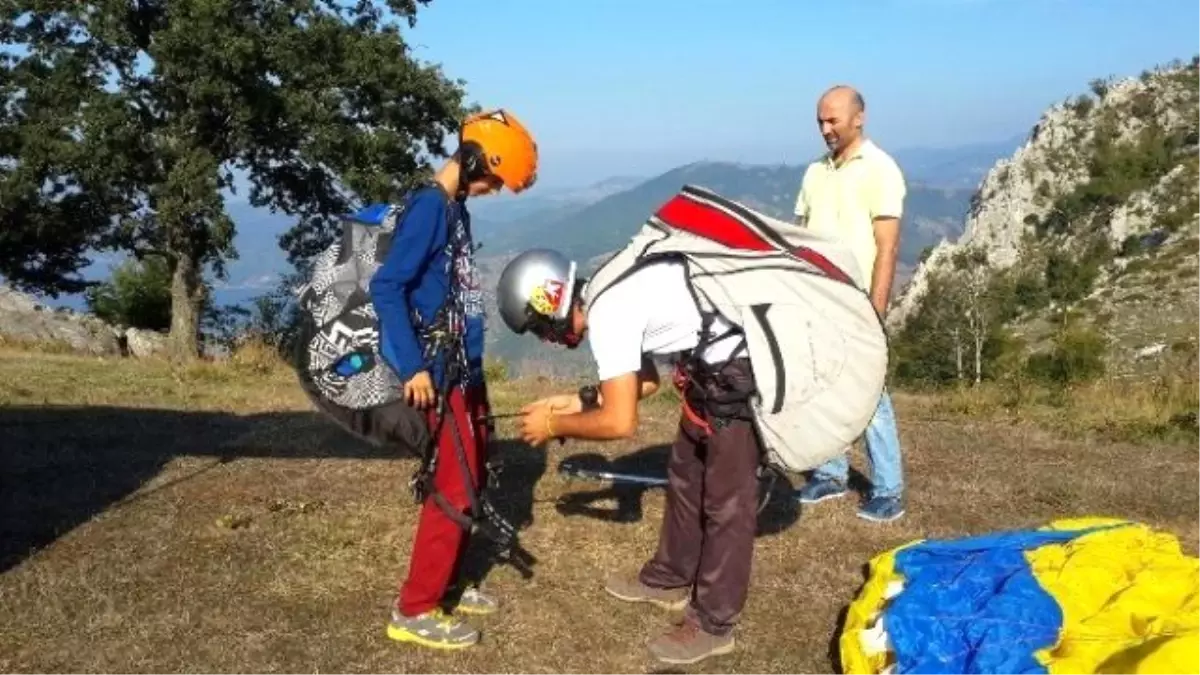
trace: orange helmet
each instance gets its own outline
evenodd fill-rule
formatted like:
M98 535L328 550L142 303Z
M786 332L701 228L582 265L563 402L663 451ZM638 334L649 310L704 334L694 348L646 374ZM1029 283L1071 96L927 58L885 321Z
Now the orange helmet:
M498 177L509 190L517 194L529 188L537 181L538 150L536 142L518 119L504 109L495 109L470 116L464 120L460 134L460 145L467 175L473 179L490 174Z

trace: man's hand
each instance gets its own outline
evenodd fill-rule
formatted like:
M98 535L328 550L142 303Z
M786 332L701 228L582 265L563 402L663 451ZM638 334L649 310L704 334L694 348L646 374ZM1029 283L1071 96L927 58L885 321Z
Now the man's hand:
M552 416L556 416L555 409L550 405L529 404L522 409L523 417L521 421L521 436L525 442L535 447L539 447L552 438L551 432ZM542 400L550 400L557 397Z
M436 396L430 374L426 371L420 371L404 384L403 390L406 401L412 406L418 409L426 409L434 403Z

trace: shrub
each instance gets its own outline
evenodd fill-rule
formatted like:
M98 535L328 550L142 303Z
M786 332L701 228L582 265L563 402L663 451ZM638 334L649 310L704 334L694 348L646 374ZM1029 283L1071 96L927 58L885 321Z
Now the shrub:
M90 312L106 322L112 324L158 331L168 330L171 323L171 271L167 259L157 256L150 256L141 261L134 259L126 260L114 269L109 280L91 288L84 294Z
M1105 356L1107 345L1102 335L1092 329L1084 327L1069 327L1058 334L1050 351L1040 353L1030 356L1026 363L1026 373L1039 380L1060 386L1064 386L1089 381L1103 375L1106 369Z

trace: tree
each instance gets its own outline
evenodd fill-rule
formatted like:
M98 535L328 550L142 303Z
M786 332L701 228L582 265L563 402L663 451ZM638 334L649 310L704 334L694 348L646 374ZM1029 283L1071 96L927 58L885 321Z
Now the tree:
M917 310L896 336L897 356L896 374L900 379L943 383L972 381L975 385L996 375L996 371L1016 343L1005 331L1004 324L1018 314L1017 287L1012 277L991 267L985 248L969 247L956 250L945 263L931 270L927 278L927 287Z
M995 277L985 249L977 247L957 251L952 259L953 276L958 296L958 305L966 322L966 327L973 351L973 378L976 385L982 383L984 363L984 348L996 327L1003 309L992 292L995 287ZM961 363L961 347L959 347L959 379L963 378Z
M940 267L930 270L925 292L915 314L907 320L894 341L896 352L896 375L900 380L941 384L964 378L965 341L966 337L962 324L963 309L962 294L951 270Z
M446 80L438 66L416 62L400 34L400 20L415 27L418 0L336 2L332 0L141 0L134 2L18 0L0 18L0 37L7 48L0 83L5 105L0 106L0 249L0 273L25 286L53 293L77 291L87 283L71 276L88 263L85 252L97 249L126 250L138 258L160 254L169 264L172 280L171 333L173 354L187 358L196 356L205 271L224 277L224 263L234 256L234 225L225 210L222 190L234 191L236 171L250 184L249 203L296 216L298 225L280 241L300 268L330 242L337 216L361 201L390 199L430 173L430 157L445 156L444 141L467 112L461 81Z

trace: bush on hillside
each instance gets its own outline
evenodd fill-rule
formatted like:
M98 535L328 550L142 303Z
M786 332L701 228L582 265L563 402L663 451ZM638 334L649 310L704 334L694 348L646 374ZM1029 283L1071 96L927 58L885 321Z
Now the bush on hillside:
M115 268L108 280L87 290L85 296L89 311L109 324L159 331L169 330L171 322L171 271L167 260L160 256L148 256L142 260L128 259Z
M1055 337L1053 345L1049 351L1032 355L1026 362L1025 372L1038 380L1058 386L1065 386L1090 381L1102 376L1106 371L1105 356L1107 345L1104 337L1094 330L1086 327L1067 327Z
M1151 188L1177 164L1181 152L1188 148L1189 130L1169 131L1153 120L1146 124L1131 141L1120 141L1120 123L1115 113L1109 109L1095 125L1092 143L1086 155L1089 179L1057 198L1049 212L1035 224L1038 235L1085 234L1088 230L1095 231L1107 224L1106 220L1112 209L1125 202L1136 192Z

